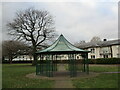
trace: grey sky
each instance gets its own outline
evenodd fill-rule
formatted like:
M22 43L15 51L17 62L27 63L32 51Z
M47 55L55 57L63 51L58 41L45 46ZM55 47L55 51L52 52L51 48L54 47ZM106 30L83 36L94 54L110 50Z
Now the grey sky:
M32 3L27 2L21 3L23 2L13 2L7 3L9 2L2 3L2 13L3 23L2 21L3 27L3 39L7 39L8 38L5 34L6 30L7 31L5 26L7 22L12 20L14 18L15 14L15 12L20 10L24 10L30 7L34 7L36 9L40 9L47 10L53 15L55 20L55 24L56 30L58 34L63 34L71 43L77 42L81 40L90 41L90 39L94 36L99 36L102 40L103 38L112 39L117 39L118 37L118 2L96 2L93 0L90 1L92 2L30 2Z

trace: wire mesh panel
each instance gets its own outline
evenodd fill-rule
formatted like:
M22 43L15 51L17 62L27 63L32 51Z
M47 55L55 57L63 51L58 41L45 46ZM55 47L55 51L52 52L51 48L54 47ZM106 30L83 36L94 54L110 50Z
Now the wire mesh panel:
M36 70L36 75L44 75L45 73L46 66L45 68L46 64L45 66L43 59L44 55L39 55L40 59L41 60L37 61Z
M75 56L77 55L74 54L68 54L68 58L69 62L68 60L69 64L68 67L70 72L70 76L73 77L74 77L78 74L77 73L76 60Z
M83 60L83 72L87 72L88 75L89 73L89 65L88 54L86 53L84 54L82 54Z
M51 77L53 76L53 62L52 61L54 60L51 59L51 55L46 55L46 76Z
M89 73L89 63L88 54L86 52L85 56L86 66L86 71L88 75Z
M57 63L61 63L62 62L58 62L58 56L62 56L59 54L42 54L38 56L40 57L40 58L36 66L36 75L42 75L50 77L53 77L55 72L57 71ZM74 53L71 53L69 54L65 54L68 56L67 61L69 73L71 77L73 77L77 76L77 71L82 72L87 72L88 75L89 73L88 56L87 56L88 54L87 53L81 54L79 55L81 55L83 59L77 59L76 55L78 54Z
M57 55L55 53L54 58L54 71L57 71Z

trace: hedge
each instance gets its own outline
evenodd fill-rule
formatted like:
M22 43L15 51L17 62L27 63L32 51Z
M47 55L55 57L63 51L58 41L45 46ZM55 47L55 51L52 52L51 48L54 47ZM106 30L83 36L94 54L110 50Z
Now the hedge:
M89 59L89 64L120 64L120 58L99 58L97 59Z

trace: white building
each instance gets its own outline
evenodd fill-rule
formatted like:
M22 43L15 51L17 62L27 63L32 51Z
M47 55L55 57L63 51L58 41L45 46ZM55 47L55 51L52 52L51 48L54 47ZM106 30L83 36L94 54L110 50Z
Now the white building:
M91 51L92 52L88 53L88 57L89 59L104 58L120 58L120 39L118 40L105 41L95 42L91 42L80 44L79 47L80 48L82 49ZM13 61L20 60L27 60L25 61L29 60L27 61L32 60L33 60L33 57L30 55L21 55L17 56L17 57L13 59ZM59 60L67 60L68 59L67 55L60 55L60 58L56 58ZM83 58L79 55L76 55L76 59L81 59ZM46 57L44 57L43 59L44 61ZM39 57L38 59L40 59Z
M116 40L106 41L106 39L103 41L96 42L92 42L84 43L79 45L79 48L91 51L88 55L89 60L90 59L103 58L120 58L120 39Z
M17 57L12 60L15 61L20 61L18 60L23 61L29 61L33 60L33 56L29 55L18 55Z

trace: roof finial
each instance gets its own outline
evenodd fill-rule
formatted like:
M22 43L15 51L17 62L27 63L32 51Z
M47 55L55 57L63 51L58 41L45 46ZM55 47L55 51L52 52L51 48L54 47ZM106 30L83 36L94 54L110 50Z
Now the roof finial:
M62 36L63 36L63 34L59 35Z

